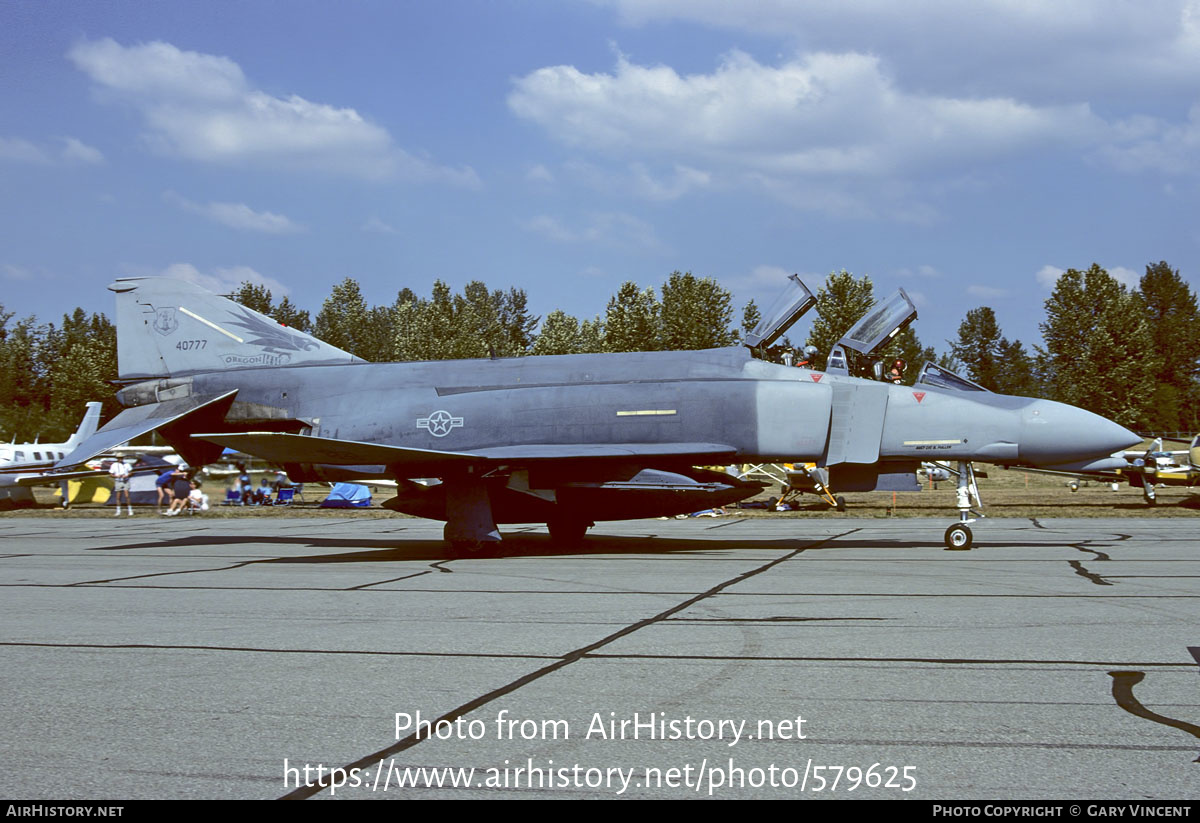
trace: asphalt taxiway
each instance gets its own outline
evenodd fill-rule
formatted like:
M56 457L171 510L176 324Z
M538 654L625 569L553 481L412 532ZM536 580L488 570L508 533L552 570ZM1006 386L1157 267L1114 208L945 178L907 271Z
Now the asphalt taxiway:
M577 549L557 546L540 526L506 528L507 555L491 559L447 559L437 523L369 514L359 519L9 518L0 521L0 797L35 799L331 797L327 770L341 769L336 797L894 797L1004 799L1195 798L1200 768L1200 542L1187 519L988 520L975 528L977 548L956 554L941 546L946 519L706 519L601 523ZM413 737L418 713L433 736Z

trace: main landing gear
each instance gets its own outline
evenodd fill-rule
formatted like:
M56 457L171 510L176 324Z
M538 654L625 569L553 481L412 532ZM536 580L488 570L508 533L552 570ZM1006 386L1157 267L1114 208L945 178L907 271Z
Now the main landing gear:
M501 537L493 517L487 490L483 483L469 476L448 481L447 505L447 520L444 530L444 539L449 544L452 554L457 557L482 557L495 556L500 549Z
M947 550L965 551L971 549L973 542L973 534L969 525L985 515L972 509L972 505L982 508L977 484L972 464L966 461L959 461L957 471L951 469L958 477L956 494L959 513L959 522L947 528L944 539Z

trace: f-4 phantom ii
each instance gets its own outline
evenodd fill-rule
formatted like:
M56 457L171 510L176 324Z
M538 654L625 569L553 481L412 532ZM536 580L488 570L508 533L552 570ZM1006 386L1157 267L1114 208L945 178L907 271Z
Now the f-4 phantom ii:
M769 363L754 356L753 348L768 346L816 301L798 277L742 347L695 351L534 356L504 359L372 364L190 283L161 277L120 279L108 288L116 292L121 413L59 464L64 468L155 429L193 466L213 462L226 446L281 465L296 482L390 478L398 482L398 494L383 505L397 511L445 521L444 537L458 553L485 552L501 539L496 524L544 522L556 541L578 541L595 521L688 513L749 498L762 485L694 466L755 462L813 462L829 469L836 489L892 488L926 459L959 462L959 521L946 530L948 547L969 548L972 505L978 501L969 461L1083 469L1140 440L1135 434L1090 412L1056 402L994 394L928 364L915 385L903 386L863 377L865 360L916 315L904 293L874 309L841 340L824 372Z

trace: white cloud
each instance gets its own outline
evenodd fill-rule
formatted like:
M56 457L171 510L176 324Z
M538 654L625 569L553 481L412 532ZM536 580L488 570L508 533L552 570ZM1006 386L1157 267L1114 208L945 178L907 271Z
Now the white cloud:
M0 270L6 279L13 280L24 281L31 280L34 275L32 271L24 267L18 266L11 264L2 264Z
M1130 289L1137 289L1140 284L1141 276L1137 271L1125 267L1118 266L1105 269L1113 278Z
M263 286L271 291L273 298L285 296L291 291L281 282L273 278L265 276L248 266L219 267L214 269L209 273L202 272L193 265L184 263L175 263L168 266L160 272L161 276L182 279L218 294L228 294L236 291L244 281L256 285Z
M640 66L621 56L613 73L584 74L572 66L548 66L517 79L507 102L515 114L538 124L563 143L613 154L679 156L758 173L826 177L897 175L932 168L945 169L1008 154L1031 144L1091 143L1104 125L1083 105L1033 107L1010 98L947 97L904 91L887 75L877 57L856 53L800 55L778 66L764 66L747 54L734 51L710 74L681 75L668 66Z
M244 203L234 203L212 202L205 204L195 203L173 192L169 191L164 193L164 199L187 211L203 216L215 222L240 230L272 234L288 234L303 231L303 227L295 223L285 216L269 212L256 212Z
M63 143L63 147L60 153L61 158L66 162L79 163L91 165L99 164L104 162L104 156L99 150L73 137L60 138Z
M988 299L1008 296L1009 290L1005 289L981 285L972 285L967 287L966 292L972 296Z
M854 50L887 55L897 74L915 86L943 91L961 89L993 94L1065 99L1078 95L1125 95L1136 98L1182 88L1195 89L1200 78L1200 8L1194 0L1060 0L1051 4L1018 0L977 0L967 3L948 3L943 0L858 0L852 3L808 3L768 0L592 0L616 8L623 21L634 26L669 20L686 20L717 28L748 31L798 45L819 44L828 50Z
M653 200L673 200L692 190L709 186L713 177L707 172L678 164L674 165L673 174L669 179L658 179L651 175L643 163L635 163L631 168L634 179L634 192L640 196Z
M58 139L62 146L39 145L22 138L8 138L0 137L0 160L42 165L95 165L104 162L104 156L99 150L73 137L63 137Z
M1122 140L1103 147L1097 152L1099 156L1121 170L1129 172L1137 172L1149 170L1169 174L1192 173L1200 172L1200 104L1191 108L1186 122L1174 125L1158 119L1138 118L1138 128L1123 129Z
M913 269L905 267L896 271L895 277L902 281L911 279L915 277L924 278L936 278L942 275L935 267L922 264Z
M19 138L8 138L0 137L0 160L12 161L26 163L47 164L51 163L51 158L45 150L26 140Z
M1052 290L1065 270L1049 265L1045 265L1035 275L1037 282L1044 288L1048 290Z
M94 81L103 99L117 99L131 104L144 118L147 142L162 153L198 161L240 166L256 166L294 171L315 170L372 179L401 178L438 181L473 187L481 183L470 167L448 168L398 148L387 131L352 109L312 102L296 94L279 98L252 87L238 65L227 57L184 51L164 41L125 47L109 38L95 41L81 41L68 52L68 58Z
M362 225L361 230L370 233L393 235L398 233L396 229L376 216L372 216Z
M536 164L527 171L526 175L526 179L533 182L549 184L554 182L554 176L545 165L540 164Z
M583 225L575 228L569 227L557 218L542 214L521 222L521 226L526 230L556 242L572 244L598 244L656 254L663 254L669 251L659 238L650 224L629 214L617 212L591 214Z
M1107 273L1120 283L1131 289L1135 289L1139 286L1141 275L1136 271L1125 267L1117 266L1106 268ZM1053 290L1062 274L1066 271L1050 265L1045 265L1035 275L1039 285L1048 290Z

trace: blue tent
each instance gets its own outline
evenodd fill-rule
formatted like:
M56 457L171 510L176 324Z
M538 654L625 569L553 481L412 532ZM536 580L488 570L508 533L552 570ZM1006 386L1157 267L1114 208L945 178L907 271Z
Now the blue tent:
M349 483L337 483L325 500L321 503L319 507L331 508L369 507L371 503L371 492L367 486Z

